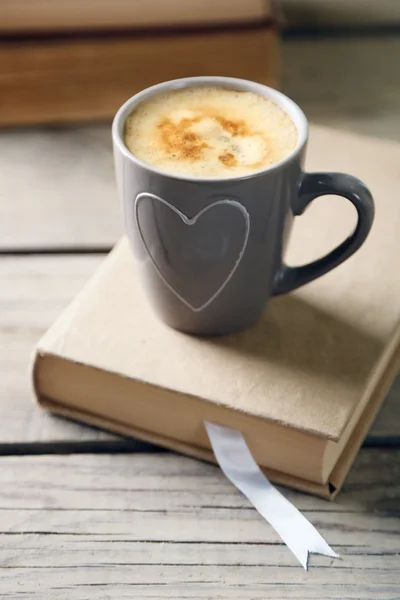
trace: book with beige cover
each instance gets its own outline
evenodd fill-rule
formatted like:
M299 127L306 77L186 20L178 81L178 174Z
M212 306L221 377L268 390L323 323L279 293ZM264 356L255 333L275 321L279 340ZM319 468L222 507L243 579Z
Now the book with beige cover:
M376 199L376 219L371 233L363 247L354 256L332 272L292 294L271 299L261 321L239 334L214 338L197 338L172 330L158 320L147 303L135 274L134 260L126 238L120 241L78 296L37 344L32 365L36 399L46 410L168 447L203 459L214 460L204 426L204 419L241 430L257 462L273 481L332 498L338 492L366 434L398 370L400 355L400 279L397 272L400 253L400 213L396 196L400 185L400 145L316 127L312 128L307 167L309 171L332 170L352 173L366 182ZM286 261L300 263L322 254L351 232L356 220L352 208L344 198L332 197L316 201L296 223Z

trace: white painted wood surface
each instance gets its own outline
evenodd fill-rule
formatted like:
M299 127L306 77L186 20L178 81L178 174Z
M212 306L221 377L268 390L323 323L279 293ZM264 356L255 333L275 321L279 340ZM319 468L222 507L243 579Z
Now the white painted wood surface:
M123 229L116 192L112 158L110 128L108 124L75 128L66 127L28 130L24 129L0 132L0 242L0 248L11 250L23 248L37 250L49 248L94 248L112 245L120 235Z
M12 598L84 600L150 598L154 599L183 598L262 600L266 598L304 600L353 599L364 600L397 598L400 587L400 563L398 559L400 526L398 510L400 500L399 451L363 450L351 472L344 490L334 503L287 490L283 491L318 528L341 557L339 561L316 555L310 558L310 570L306 573L272 530L217 468L197 461L172 455L132 455L12 457L1 459L0 518L0 573L1 597L7 600Z

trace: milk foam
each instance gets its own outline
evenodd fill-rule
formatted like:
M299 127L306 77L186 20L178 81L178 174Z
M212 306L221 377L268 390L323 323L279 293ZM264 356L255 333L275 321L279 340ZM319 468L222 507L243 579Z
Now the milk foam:
M217 87L191 87L159 95L140 105L133 111L126 121L124 137L127 148L140 160L161 170L182 176L227 178L253 172L269 166L281 160L293 150L297 142L297 130L291 119L273 102L251 92L243 92Z

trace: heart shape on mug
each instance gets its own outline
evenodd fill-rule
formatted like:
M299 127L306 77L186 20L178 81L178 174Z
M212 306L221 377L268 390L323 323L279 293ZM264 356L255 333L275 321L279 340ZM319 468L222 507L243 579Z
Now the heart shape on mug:
M192 217L188 217L173 205L162 198L151 193L142 192L136 197L134 207L136 224L143 244L153 264L164 283L182 303L195 312L200 312L212 303L222 291L231 279L238 267L244 254L248 242L250 227L250 217L245 207L237 201L225 198L214 202L201 210Z

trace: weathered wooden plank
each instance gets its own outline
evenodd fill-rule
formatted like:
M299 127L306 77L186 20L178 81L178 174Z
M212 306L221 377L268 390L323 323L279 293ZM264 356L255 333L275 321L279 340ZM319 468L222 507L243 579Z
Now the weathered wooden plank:
M116 194L111 149L110 124L93 126L1 131L0 136L0 249L83 248L109 247L116 241L123 229L119 203ZM400 36L389 36L381 38L371 37L356 39L347 38L299 40L288 40L283 42L283 90L301 104L310 120L325 125L400 140L400 72L393 57L400 55Z
M297 566L293 556L278 544L258 543L166 542L137 542L108 536L82 535L78 541L75 535L56 534L48 536L35 534L16 534L11 536L5 535L0 550L0 562L3 567L42 569L78 568L83 565L87 567L137 565L160 565L168 561L168 566L197 566L204 565L226 567L248 566L253 567L286 567ZM383 569L391 571L399 568L398 552L387 547L349 546L338 544L337 549L346 560L341 562L333 561L329 567L344 569L376 570ZM328 564L326 558L319 556L312 556L311 567L320 567Z
M323 30L341 27L361 28L367 26L391 26L400 24L400 3L396 0L358 0L280 0L279 5L283 14L285 27L289 30L294 29L298 30L307 29Z
M80 248L110 246L116 241L123 229L115 186L111 149L110 126L101 125L76 128L60 127L56 128L6 131L0 132L0 159L2 166L0 170L0 247L4 249Z
M29 374L29 365L34 345L45 330L59 314L102 260L101 256L79 257L60 257L51 258L1 258L0 263L0 379L1 383L0 402L0 444L17 443L63 441L81 441L115 440L114 436L49 416L34 405Z
M303 587L303 598L309 597L307 588L310 586L314 594L319 586L330 586L337 595L330 597L366 599L377 598L397 598L399 579L397 572L376 569L361 571L349 569L333 569L328 565L310 572L308 581L296 566L283 569L265 566L244 568L217 566L184 567L178 566L135 566L128 563L117 568L113 566L109 567L65 569L8 569L3 577L2 588L2 598L9 598L8 593L17 590L32 590L30 598L53 598L54 590L69 592L69 589L84 586L86 598L99 597L90 595L94 586L103 585L103 593L117 593L120 599L120 590L130 591L129 598L143 598L142 592L137 590L138 586L148 587L147 595L153 595L155 588L162 589L165 595L158 597L165 598L182 598L182 592L187 591L207 590L207 598L229 598L230 590L245 587L247 593L252 592L247 598L265 599L269 587L287 585L286 581L293 581L294 585ZM285 591L281 590L279 598L299 598L298 594L287 596ZM33 588L34 583L40 581L40 587Z
M171 453L166 453L161 456L144 455L90 455L46 456L4 457L0 458L1 474L0 509L27 510L65 510L119 511L153 513L167 511L174 513L208 512L211 516L218 511L247 511L250 505L243 496L237 493L227 479L221 476L218 468L194 459L185 458ZM337 502L322 502L319 498L290 490L290 497L300 509L318 513L322 512L364 513L373 511L378 514L389 516L400 512L400 449L363 449L360 454L346 481L344 491L340 493Z
M0 395L0 444L48 442L78 442L98 440L108 441L118 439L113 436L47 415L32 402L32 393L28 368L34 345L43 333L83 285L103 259L103 256L40 256L2 257L0 261L0 380L2 384ZM400 437L400 378L395 383L385 403L371 432L369 439L380 438L391 439Z
M96 587L85 587L85 600L109 600L116 592L121 600L137 598L150 598L154 600L176 599L183 600L191 599L220 600L225 599L230 600L234 599L245 600L263 600L267 597L276 600L308 600L309 598L317 600L328 600L356 598L362 600L372 596L347 595L356 593L353 589L349 591L348 587L339 586L333 591L325 585L321 591L321 584L310 585L305 589L297 583L292 586L285 586L285 592L281 591L283 583L275 584L266 583L261 587L248 583L244 589L240 586L233 588L224 583L218 585L214 582L209 582L201 587L192 583L173 586L172 590L161 583L152 583L144 587L135 583L127 584L121 584L112 580L111 583L96 584ZM384 586L382 590L374 586L374 599L380 600L397 599L397 586ZM68 600L82 600L81 587L77 589L70 585L67 594ZM59 587L52 590L51 599L62 600L66 590L60 592ZM4 594L3 598L15 600L26 597L21 591L14 594ZM358 584L354 584L355 589Z
M142 586L135 583L121 584L115 581L112 576L105 579L111 583L96 584L96 588L89 584L89 590L86 586L84 599L97 600L111 599L116 592L121 599L144 598L152 598L152 600L164 600L168 598L184 600L204 598L208 600L236 599L247 600L265 600L266 597L278 600L292 599L297 600L306 600L310 598L318 600L329 600L333 599L346 600L353 598L360 600L373 598L379 600L397 600L398 585L371 586L370 591L374 596L368 596L368 588L361 597L357 592L358 584L342 584L338 582L336 586L323 584L319 581L306 585L298 583L288 586L281 582L274 584L264 583L260 586L256 584L248 583L244 589L240 586L231 587L229 583L212 581L202 586L196 585L196 581L189 583L178 584L171 587L166 584L153 582L147 585ZM68 600L82 600L81 586L75 589L73 585L68 587ZM65 598L66 590L60 592L60 587L54 587L50 598L58 600ZM26 598L21 591L16 594L4 595L7 600L13 599ZM159 581L163 581L162 573Z
M284 492L317 526L341 555L341 561L312 555L308 574L304 572L278 537L216 467L173 455L133 455L10 457L0 459L2 483L0 490L0 531L3 535L0 550L0 577L2 598L51 598L96 599L112 597L124 598L237 598L259 600L269 597L279 599L334 598L383 599L396 598L400 587L399 537L400 477L399 465L400 451L363 450L350 473L346 485L335 503L289 491Z
M2 511L3 517L0 521L1 532L10 535L17 533L62 534L81 536L83 531L91 535L102 536L114 535L118 538L134 541L201 543L205 540L212 542L233 543L248 543L252 541L259 543L278 543L278 538L274 531L268 528L263 528L259 517L251 510L245 511L230 509L224 509L206 512L188 507L186 511L161 511L149 512L88 510L84 515L81 511L48 509L44 512L39 510L14 510ZM337 514L329 511L315 515L306 511L304 513L320 531L323 536L328 537L332 546L357 544L363 546L371 546L376 543L379 547L398 549L398 538L400 534L400 524L398 518L384 518L370 514L366 515L349 512L341 513L339 525ZM84 528L81 522L84 517Z

